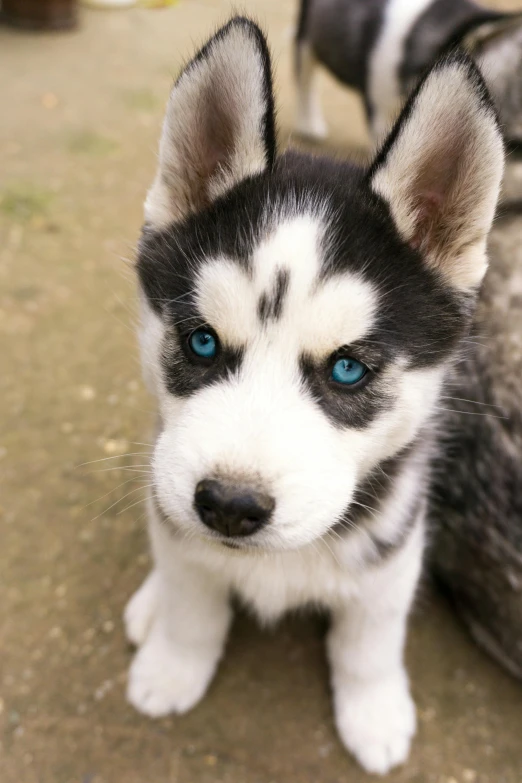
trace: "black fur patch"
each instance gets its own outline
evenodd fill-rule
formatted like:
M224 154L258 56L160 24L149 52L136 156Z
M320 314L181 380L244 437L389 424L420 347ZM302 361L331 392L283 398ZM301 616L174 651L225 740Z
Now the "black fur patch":
M506 156L507 158L507 163L511 164L514 162L518 163L522 161L522 139L514 139L512 140L508 140L505 145Z
M382 378L381 372L391 357L386 353L385 346L375 343L369 335L368 339L359 341L350 346L343 347L342 354L351 356L371 368L362 381L352 387L348 386L344 387L331 380L332 367L337 358L337 353L330 357L325 362L317 363L307 356L301 357L301 369L303 381L310 395L332 422L341 427L360 429L366 427L382 412L392 407L395 397Z
M301 0L299 7L298 17L296 29L296 41L303 41L306 37L306 29L308 17L308 13L311 0Z
M288 270L283 269L279 269L276 274L274 284L271 292L262 294L259 300L258 307L258 315L261 323L265 323L269 320L278 320L281 316L283 310L284 302L288 288L290 276Z
M396 479L413 450L413 446L409 446L394 456L385 460L373 469L368 476L364 479L356 490L353 500L341 519L337 522L333 529L338 532L348 532L356 528L362 518L378 514L381 506L387 499L394 485Z
M367 88L369 58L382 26L385 4L384 0L332 0L328 3L305 0L301 6L298 23L297 48L297 62L299 66L299 43L305 40L310 43L316 57L339 81L356 89L366 96Z
M222 381L238 372L241 364L244 351L220 346L217 357L209 364L202 364L194 359L188 347L188 338L191 332L176 330L177 334L172 334L166 338L162 355L162 363L165 373L167 390L175 396L187 396L208 385ZM201 321L197 326L203 325Z
M394 456L384 461L371 471L356 490L352 503L338 522L331 529L338 534L349 536L352 531L356 530L365 518L377 517L382 512L382 507L389 498L399 474L410 459L418 459L416 444L421 443L421 435L415 443L411 444ZM376 550L376 559L381 560L393 554L405 543L417 520L423 504L426 502L426 487L420 486L414 504L405 515L399 530L395 531L392 540L385 540L372 533L370 535Z
M419 496L416 500L409 512L405 517L400 529L392 540L384 540L375 535L370 536L376 549L376 561L379 562L389 557L399 550L406 542L419 519L419 515L421 511L422 507L426 505L426 501L425 497Z
M481 345L474 345L461 365L452 385L450 402L440 430L444 437L434 465L430 525L435 534L430 553L436 576L450 593L473 634L486 649L515 675L522 679L522 623L520 581L522 574L522 467L521 453L522 411L520 406L519 383L520 353L510 356L510 348L501 359L497 352L499 343L512 344L510 340L515 334L512 318L516 310L491 301L483 310L477 325ZM507 244L501 252L494 250L492 261L504 274L506 259L512 252ZM498 289L486 280L485 295L493 300ZM511 270L516 268L516 257L509 262ZM512 240L519 235L518 223Z

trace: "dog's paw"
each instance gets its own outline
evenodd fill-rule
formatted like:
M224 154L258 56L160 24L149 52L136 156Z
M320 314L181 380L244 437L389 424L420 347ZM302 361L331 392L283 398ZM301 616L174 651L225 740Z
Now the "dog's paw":
M154 718L164 716L170 713L182 714L196 705L204 695L215 671L217 658L213 653L205 655L199 650L186 649L181 651L152 630L145 643L138 652L130 668L127 692L128 701L140 712Z
M124 618L125 632L128 640L134 645L139 647L144 644L155 616L157 604L158 583L158 574L153 570L140 587L134 594L127 604L124 611Z
M401 675L387 681L364 687L359 686L340 689L335 695L337 728L343 743L367 772L382 775L406 761L409 753L411 741L416 729L416 718L415 707L409 692L406 677Z

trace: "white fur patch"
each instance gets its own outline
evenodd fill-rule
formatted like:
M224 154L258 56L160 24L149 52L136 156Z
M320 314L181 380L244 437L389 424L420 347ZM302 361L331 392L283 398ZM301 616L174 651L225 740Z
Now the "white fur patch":
M144 292L139 292L139 302L141 323L138 332L143 379L149 392L159 397L164 384L160 358L162 344L164 336L164 326L160 318L152 309Z
M399 68L404 56L404 44L411 30L422 13L432 4L434 0L388 0L385 11L384 20L380 34L370 57L369 66L368 92L371 106L375 113L372 124L374 141L381 141L396 117L402 102L402 97L399 76Z
M320 281L322 228L320 218L304 215L280 223L259 246L254 254L251 274L235 263L221 258L203 265L197 281L197 305L208 324L212 325L225 343L238 348L263 338L258 313L259 298L265 293L270 294L279 271L286 271L289 275L288 289L284 295L282 313L272 329L271 341L280 340L283 354L288 355L306 352L315 358L323 358L341 346L353 343L369 332L373 324L379 298L368 282L350 273Z
M297 56L299 60L297 79L297 112L295 126L296 132L307 138L318 140L324 139L328 134L328 130L314 83L314 78L316 66L316 60L309 42L304 40L299 42Z

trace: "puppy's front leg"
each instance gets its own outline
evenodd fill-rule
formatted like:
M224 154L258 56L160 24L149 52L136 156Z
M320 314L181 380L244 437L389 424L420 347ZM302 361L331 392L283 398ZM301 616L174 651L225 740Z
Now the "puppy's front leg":
M409 690L408 680L403 661L403 652L408 614L419 575L422 553L422 529L410 533L410 539L402 550L385 562L370 569L363 577L361 589L354 601L333 613L333 624L328 639L328 653L330 658L336 725L343 743L369 773L383 774L406 760L416 725L415 709Z
M150 630L143 645L138 651L130 669L127 695L130 702L137 710L152 717L188 711L202 698L213 676L224 647L231 618L227 585L202 567L192 562L186 562L179 550L172 548L167 557L165 551L157 564L155 575L157 595L157 606Z

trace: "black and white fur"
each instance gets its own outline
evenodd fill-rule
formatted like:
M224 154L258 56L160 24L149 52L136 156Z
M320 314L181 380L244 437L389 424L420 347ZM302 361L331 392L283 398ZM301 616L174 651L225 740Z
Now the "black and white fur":
M448 392L442 444L434 469L431 510L434 535L430 552L431 565L440 582L450 594L474 638L511 673L522 680L522 402L520 386L522 377L522 197L521 161L511 154L507 159L507 170L514 185L518 168L518 200L505 201L500 207L488 242L490 265L479 299L472 336Z
M127 636L140 647L129 671L128 698L138 710L153 717L190 710L206 692L223 651L232 617L229 597L235 593L265 624L304 604L328 609L332 619L327 641L337 728L343 742L368 771L382 774L406 759L417 720L402 659L406 624L422 565L428 465L439 396L469 324L477 291L486 268L486 240L493 216L503 167L503 149L497 119L481 77L469 59L457 54L439 62L412 96L388 140L368 170L291 151L277 156L269 54L265 40L255 23L236 17L218 32L185 68L172 89L163 128L157 175L147 197L137 265L142 308L141 349L145 377L158 402L160 424L151 464L154 488L148 505L154 570L126 607ZM270 521L248 538L224 536L204 526L195 507L195 488L206 479L270 494L274 505ZM370 369L357 388L342 388L330 378L331 363L341 354L353 355ZM195 327L213 328L222 346L213 364L197 362L186 343Z
M302 135L322 139L328 132L313 85L313 77L316 64L321 63L341 82L358 91L362 97L374 140L381 140L395 119L405 98L425 71L444 52L458 45L467 49L479 62L499 112L505 138L512 140L522 140L522 15L485 9L471 0L301 0L296 41L296 68L298 92L297 129Z

